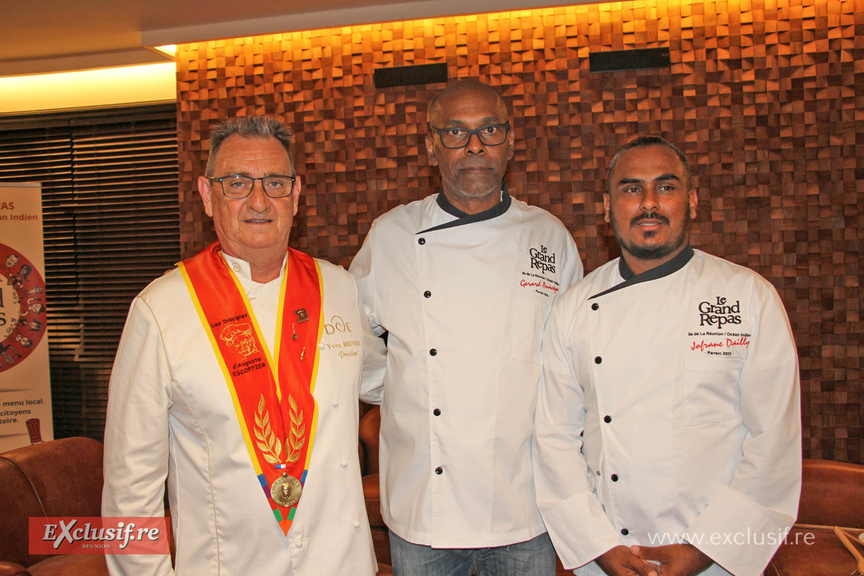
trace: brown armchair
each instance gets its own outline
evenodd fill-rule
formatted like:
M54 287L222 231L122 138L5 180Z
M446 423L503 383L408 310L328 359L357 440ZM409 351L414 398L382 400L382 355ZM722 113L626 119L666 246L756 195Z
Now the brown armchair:
M832 530L834 526L850 528L851 533L857 535L864 531L864 465L830 461L804 459L801 496L797 522L784 543L775 555L766 572L766 576L849 576L856 568L856 561ZM864 545L854 539L852 544L864 556Z
M99 576L108 574L104 555L30 555L28 545L28 517L62 517L66 516L97 517L101 515L102 469L102 443L88 438L77 437L50 441L9 451L0 455L0 511L0 576Z

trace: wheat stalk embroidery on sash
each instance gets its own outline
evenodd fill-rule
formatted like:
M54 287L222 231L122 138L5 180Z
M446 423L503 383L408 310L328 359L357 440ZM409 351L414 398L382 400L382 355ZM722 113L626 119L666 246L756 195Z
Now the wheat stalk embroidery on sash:
M305 443L305 426L303 420L303 412L299 410L296 402L293 397L289 393L290 418L291 422L288 443L290 450L287 458L288 462L295 462L299 459L303 447Z
M270 424L269 412L265 409L266 405L263 393L259 401L258 408L255 418L255 426L254 431L258 446L267 462L273 464L277 464L283 461L282 455L283 451L282 443L272 430Z

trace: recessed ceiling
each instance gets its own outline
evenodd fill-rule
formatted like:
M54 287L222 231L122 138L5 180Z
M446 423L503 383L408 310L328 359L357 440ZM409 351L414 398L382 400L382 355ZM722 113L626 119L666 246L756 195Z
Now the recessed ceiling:
M21 75L159 62L164 62L166 57L151 50L152 46L367 23L584 3L591 0L477 0L469 4L461 0L425 0L417 1L391 0L256 0L252 3L233 0L41 0L3 0L0 12L3 27L0 45L0 76Z

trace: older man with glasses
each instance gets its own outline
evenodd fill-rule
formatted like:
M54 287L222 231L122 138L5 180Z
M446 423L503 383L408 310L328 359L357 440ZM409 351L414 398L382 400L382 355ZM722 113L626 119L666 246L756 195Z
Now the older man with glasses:
M209 164L197 184L207 213L213 220L218 241L149 285L132 303L111 376L105 438L103 514L110 517L162 517L166 477L176 551L174 567L168 555L118 555L108 558L111 574L257 574L374 575L377 569L362 491L357 449L358 403L362 370L383 370L383 344L369 329L353 278L343 269L287 248L301 185L295 173L288 128L271 117L247 117L222 124L211 133ZM338 318L345 331L330 334L322 327Z
M382 389L380 466L382 514L389 528L394 574L407 576L464 574L533 576L555 574L555 555L535 503L530 449L533 417L540 367L540 344L545 321L557 296L582 276L582 264L571 236L556 218L509 195L503 175L514 152L514 137L506 104L494 89L475 80L457 81L436 96L429 108L430 133L425 137L429 161L441 171L442 192L392 210L376 220L349 270L356 278L374 331L387 334L388 360Z

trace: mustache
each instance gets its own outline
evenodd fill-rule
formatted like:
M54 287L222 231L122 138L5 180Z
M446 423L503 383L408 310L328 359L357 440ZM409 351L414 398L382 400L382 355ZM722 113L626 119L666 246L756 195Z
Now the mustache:
M669 221L666 217L654 212L649 213L644 213L636 217L631 220L631 226L637 225L640 221L649 219L658 220L667 225L671 225Z

